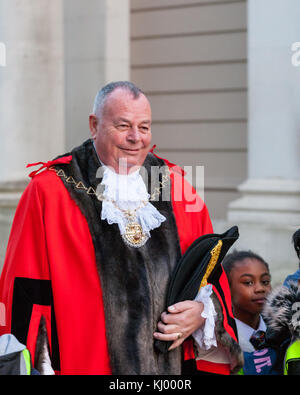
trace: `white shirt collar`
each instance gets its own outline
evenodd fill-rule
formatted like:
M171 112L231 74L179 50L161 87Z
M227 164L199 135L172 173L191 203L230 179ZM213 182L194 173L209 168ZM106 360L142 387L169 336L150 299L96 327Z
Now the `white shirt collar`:
M235 319L237 327L239 343L241 347L244 352L251 352L256 351L250 342L250 339L254 332L258 331L259 330L265 331L266 329L266 325L264 321L260 315L260 319L259 324L257 331L248 325L241 321L236 318Z

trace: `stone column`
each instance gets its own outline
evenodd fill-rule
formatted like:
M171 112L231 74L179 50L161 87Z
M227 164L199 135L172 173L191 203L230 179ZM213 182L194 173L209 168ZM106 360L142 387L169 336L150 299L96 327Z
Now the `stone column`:
M6 48L6 66L0 68L0 237L0 269L2 262L9 230L16 205L28 179L27 163L49 160L65 150L64 111L63 7L63 0L32 0L28 1L10 0L0 0L0 41L4 43Z
M65 35L64 41L65 45L66 107L66 143L68 149L90 137L88 122L88 116L92 109L94 99L99 89L107 83L112 81L129 79L129 45L130 41L129 28L129 0L90 0L86 1L80 0L64 0L65 23L64 27Z
M248 179L239 187L242 197L229 205L228 220L239 225L241 236L239 243L240 248L250 248L259 253L269 262L275 283L283 280L286 275L298 269L298 263L291 242L292 233L300 226L300 113L299 109L300 97L300 67L294 67L291 60L293 54L291 50L292 44L300 39L299 17L300 13L300 2L296 0L248 0L248 77L249 99L248 153Z

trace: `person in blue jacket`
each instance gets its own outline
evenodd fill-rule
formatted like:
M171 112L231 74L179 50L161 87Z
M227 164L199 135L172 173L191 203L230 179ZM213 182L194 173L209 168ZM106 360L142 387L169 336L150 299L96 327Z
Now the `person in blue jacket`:
M298 282L300 278L300 228L293 234L292 239L292 240L298 259L299 259L298 264L298 270L294 273L290 275L287 276L283 284L285 286L289 286L289 284L291 281Z

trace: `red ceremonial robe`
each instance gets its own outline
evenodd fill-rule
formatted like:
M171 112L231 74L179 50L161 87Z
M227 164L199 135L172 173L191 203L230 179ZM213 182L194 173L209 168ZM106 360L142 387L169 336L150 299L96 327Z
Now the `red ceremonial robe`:
M54 369L61 374L111 374L106 336L104 312L101 287L95 261L95 254L91 236L87 221L55 171L48 169L52 164L68 162L72 158L64 157L44 165L47 169L39 174L32 173L32 179L21 198L16 211L7 248L5 261L0 280L0 302L5 305L6 317L6 325L0 328L0 335L6 333L14 333L20 341L26 343L30 351L34 363L36 342L40 320L44 315L50 346L50 353ZM174 187L176 179L181 181L182 173L171 170L172 190L172 204L179 235L182 254L194 240L202 235L213 232L207 208L191 186L184 180L185 192L189 189L194 198L192 203L190 197L176 200ZM196 200L200 210L192 211ZM51 318L55 311L55 323ZM13 306L13 292L15 301ZM167 162L171 169L172 165Z

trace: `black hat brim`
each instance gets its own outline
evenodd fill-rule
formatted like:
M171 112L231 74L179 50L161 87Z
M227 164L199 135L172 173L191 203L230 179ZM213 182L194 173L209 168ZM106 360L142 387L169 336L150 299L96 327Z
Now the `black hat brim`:
M238 227L234 226L222 234L208 234L200 237L193 242L179 261L172 274L168 287L166 302L166 308L181 301L190 300L194 300L199 290L202 280L205 279L208 283L212 284L219 279L218 273L220 269L221 263L229 249L239 237ZM156 340L155 347L161 352L166 353L172 342L168 342ZM209 264L210 265L214 259L213 266L209 268L210 272L207 273ZM213 250L218 247L218 251Z

